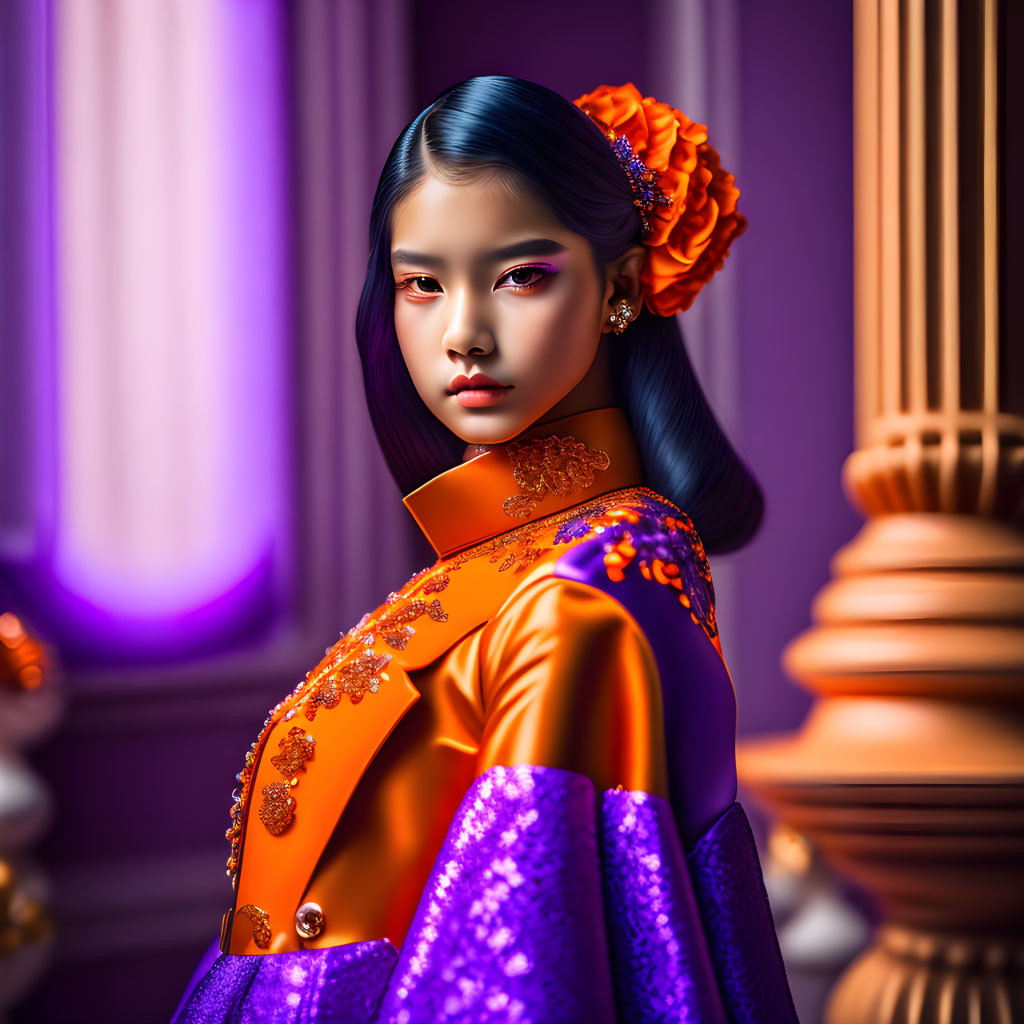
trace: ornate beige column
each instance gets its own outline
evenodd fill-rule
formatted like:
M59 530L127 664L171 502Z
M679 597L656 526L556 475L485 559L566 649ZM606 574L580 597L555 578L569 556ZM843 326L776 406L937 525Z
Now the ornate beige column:
M846 972L831 995L827 1024L1024 1022L1024 339L1009 330L1010 290L1024 285L1007 279L1005 230L1003 191L1021 184L1004 180L1006 68L1024 59L1006 0L855 0L855 240L856 449L844 464L843 489L868 522L832 560L832 580L814 599L811 628L791 642L782 656L785 671L817 697L799 734L747 744L740 751L741 778L775 815L814 842L834 867L869 891L883 919L873 944Z

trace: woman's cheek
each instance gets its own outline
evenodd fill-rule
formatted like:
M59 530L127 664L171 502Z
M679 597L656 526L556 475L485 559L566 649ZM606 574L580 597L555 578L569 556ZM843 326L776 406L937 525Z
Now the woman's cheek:
M599 327L589 321L593 318L584 315L583 307L578 307L560 310L560 315L547 321L541 348L551 374L571 387L580 381L589 370L597 351L601 337Z
M428 346L426 337L428 325L422 316L417 317L413 311L395 309L395 327L401 353L407 368L418 390L427 377Z

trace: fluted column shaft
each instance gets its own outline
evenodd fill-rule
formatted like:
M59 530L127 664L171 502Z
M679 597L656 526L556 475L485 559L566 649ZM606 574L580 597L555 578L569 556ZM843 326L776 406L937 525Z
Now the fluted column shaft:
M1003 13L998 0L859 0L855 4L855 171L856 447L844 469L844 484L853 503L868 515L923 511L1019 517L1024 513L1024 372L1019 337L1010 338L1001 308L1001 251L1008 243L1000 221L1001 191L1012 184L1000 180L1001 112L999 50Z
M787 672L817 697L799 734L747 744L739 752L742 778L778 817L813 840L836 868L865 888L877 904L883 922L873 944L839 981L829 1005L828 1024L1024 1022L1024 342L1008 310L1016 307L1005 207L1008 105L1016 102L1006 85L1022 55L1019 22L1005 0L855 0L855 449L843 467L843 486L850 501L868 517L864 528L832 560L832 580L814 600L813 626L789 644L782 659Z

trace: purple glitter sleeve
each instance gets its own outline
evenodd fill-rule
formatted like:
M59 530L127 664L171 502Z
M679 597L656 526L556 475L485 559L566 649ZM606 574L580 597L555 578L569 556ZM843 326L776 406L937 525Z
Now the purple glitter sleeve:
M725 1017L700 918L670 806L665 801L643 792L616 791L605 792L600 828L608 929L620 1021L627 1022L692 1022L702 1024L725 1024Z
M384 940L290 953L219 957L187 997L172 1024L386 1024L505 1024L652 1024L671 1021L710 1024L796 1024L750 829L740 805L732 804L685 858L669 803L645 792L608 791L598 800L590 779L572 772L538 766L492 767L468 789L453 820L400 953Z
M741 804L733 803L704 834L687 857L689 870L730 1024L796 1024L797 1020L776 935L753 836Z
M381 1007L381 1020L401 1024L436 1021L600 1024L616 1020L603 915L593 787L586 777L555 769L521 766L491 768L468 790L453 821L430 878Z
M374 1016L398 953L387 941L370 941L327 948L266 955L221 955L198 983L173 1018L172 1024L336 1024L343 1022L370 1022Z
M734 1024L779 1024L796 1021L749 826L741 807L734 803L686 858L669 803L650 794L617 790L603 793L598 814L593 786L585 776L542 766L490 768L468 791L452 823L382 1003L379 1020L394 1024L425 1022L594 1022Z

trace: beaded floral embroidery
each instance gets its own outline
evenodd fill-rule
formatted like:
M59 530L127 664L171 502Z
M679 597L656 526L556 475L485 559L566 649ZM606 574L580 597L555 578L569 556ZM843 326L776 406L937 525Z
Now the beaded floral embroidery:
M570 494L574 489L590 487L594 483L595 471L606 470L611 463L608 454L601 450L591 448L572 437L532 438L511 443L505 446L513 465L513 473L521 493L508 498L503 505L505 513L512 517L528 516L547 494L562 496Z
M548 550L546 545L537 543L538 535L546 531L559 528L569 521L583 517L603 515L608 509L638 492L638 487L611 493L581 506L577 506L516 528L482 542L469 549L452 555L447 566L449 571L456 569L467 562L486 555L491 563L501 561L497 571L523 572Z
M369 651L364 652L351 661L343 662L343 656L349 652L340 650L331 660L339 664L336 671L321 675L305 703L305 717L313 722L319 708L332 709L339 704L343 696L347 696L352 704L358 704L367 692L376 693L382 680L387 678L382 670L390 660L390 655L377 655Z
M301 727L292 727L285 738L279 741L280 753L271 759L271 764L276 768L286 777L291 778L299 771L305 771L306 763L314 758L315 740Z
M448 617L437 595L448 587L451 573L481 556L500 563L498 571L523 572L550 548L552 530L555 545L598 533L605 536L605 564L610 580L622 580L624 570L635 560L644 576L679 590L679 600L710 637L717 635L710 569L700 539L688 517L646 488L632 487L604 495L599 498L512 529L418 571L400 591L390 594L376 619L367 614L326 652L323 661L300 682L291 695L272 709L257 740L250 747L233 796L232 824L226 834L232 846L226 873L235 880L244 818L258 753L279 716L289 722L301 708L311 722L319 711L335 708L345 696L355 705L389 679L384 670L392 656L369 650L378 638L395 650L404 650L418 620L444 622ZM258 817L273 835L281 835L295 819L296 801L291 791L298 783L297 774L313 756L313 738L295 726L279 744L281 752L270 761L285 779L264 787ZM569 493L573 485L588 486L603 459L583 455L608 456L580 444L567 458L550 460L559 471L541 469L535 478L523 473L538 493Z
M409 624L425 614L433 621L442 622L447 620L447 614L443 609L438 599L428 602L421 599L415 599L388 613L379 621L378 628L385 642L394 649L404 650L410 637L414 631ZM446 577L444 586L448 585Z
M711 570L700 537L688 516L671 506L676 515L666 515L662 499L658 502L641 500L631 505L622 505L598 516L582 514L561 526L554 543L562 543L588 534L593 530L604 534L604 561L608 577L614 582L622 581L626 568L635 560L643 577L679 590L679 601L711 640L718 635Z
M447 575L436 566L419 571L411 578L401 592L390 594L380 615L374 622L368 613L332 647L328 648L321 663L297 685L291 695L271 709L259 736L247 752L243 769L235 776L239 785L233 793L232 822L225 835L232 847L227 866L228 877L236 878L245 811L259 751L286 704L291 705L280 718L289 722L301 708L309 721L314 721L320 709L333 710L346 696L352 704L358 704L367 693L374 694L388 677L384 671L392 656L370 650L378 635L384 643L396 650L404 649L414 631L411 623L424 616L433 621L444 622L448 616L437 597L426 601L420 594L441 592L447 584ZM305 769L305 762L311 759L315 739L294 727L280 743L281 753L270 760L284 780L263 786L258 818L272 835L281 835L292 825L297 811L297 802L292 790L298 785L297 768ZM305 757L301 765L296 766L295 757Z
M288 781L269 784L262 789L263 801L258 812L260 820L272 835L281 835L291 824L295 817L296 801L291 795L291 789L298 784L297 771L306 771L306 763L314 758L315 739L300 727L292 727L286 736L279 741L279 754L271 758L271 763Z
M290 796L290 786L285 782L276 782L264 786L262 790L263 802L258 811L258 815L262 823L272 835L280 835L289 827L294 819L296 806L295 799Z

